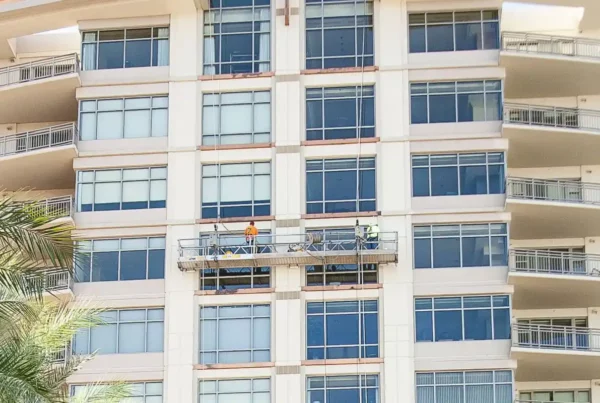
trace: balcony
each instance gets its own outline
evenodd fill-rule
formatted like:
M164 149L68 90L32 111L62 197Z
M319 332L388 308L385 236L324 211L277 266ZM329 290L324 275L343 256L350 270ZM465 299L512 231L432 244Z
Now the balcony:
M324 240L313 234L281 235L258 235L254 245L247 244L243 235L217 235L201 238L179 240L179 255L178 266L183 271L199 270L212 268L255 267L281 265L315 265L338 264L381 264L398 262L398 235L394 232L389 233L380 233L378 240L368 241L361 237L357 238L348 238L348 233L344 233L337 237L332 233L327 234L328 238Z
M515 168L528 167L563 166L589 164L600 164L600 154L594 151L600 146L600 111L571 108L566 108L508 103L504 105L503 128L503 136L510 140L510 151L508 155L508 165Z
M600 255L536 250L510 250L509 255L509 268L508 283L514 285L515 289L512 302L514 309L543 309L548 307L557 308L572 308L594 306L600 305Z
M71 274L68 270L60 269L45 269L39 272L39 276L33 278L33 281L41 281L40 285L49 296L60 296L65 295L69 297L73 295L73 279Z
M514 324L512 330L512 338L511 357L518 360L518 366L516 372L516 380L520 382L527 381L565 381L585 379L593 379L600 371L600 330L580 327L571 327L529 324Z
M76 144L78 135L75 123L68 123L23 133L0 137L0 184L7 190L12 191L28 187L39 190L60 189L74 188L73 158L77 156Z
M563 180L547 180L527 178L507 178L507 191L506 210L512 213L511 226L511 239L520 239L579 238L590 236L596 236L600 227L600 184Z
M75 120L77 116L77 102L75 96L75 89L80 85L79 72L79 60L77 54L71 54L7 67L0 69L0 123L28 123L48 121L50 122Z
M73 213L73 196L60 196L62 197L57 197L40 200L27 201L23 202L16 202L23 207L27 207L34 216L50 216L58 219L60 218L71 217Z
M503 32L501 40L500 65L506 69L505 94L506 98L521 98L575 96L583 94L594 94L600 92L600 83L597 79L600 69L600 40L596 39L535 34L520 32Z

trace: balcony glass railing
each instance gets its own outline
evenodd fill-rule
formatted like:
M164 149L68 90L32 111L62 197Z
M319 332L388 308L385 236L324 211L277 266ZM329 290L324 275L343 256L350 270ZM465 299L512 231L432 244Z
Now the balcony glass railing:
M550 180L527 178L507 178L507 199L514 199L547 201L574 204L600 205L600 184L563 180Z
M0 68L0 87L17 84L59 76L77 72L79 71L79 61L77 53L67 55L54 57L32 62L26 63Z
M565 108L546 106L506 103L504 105L503 120L504 124L514 124L532 126L540 126L567 129L571 129L593 131L600 131L600 111L572 108Z
M561 326L530 324L514 324L512 328L512 345L516 347L538 349L564 350L600 352L600 330L581 327Z
M561 252L538 250L523 250L515 249L509 251L509 267L510 271L517 272L577 276L600 276L600 255L581 253Z
M73 144L77 141L77 129L75 123L68 123L49 127L28 132L5 136L0 137L0 157L21 154L37 150Z
M518 32L502 32L502 50L507 51L525 53L564 56L587 58L600 59L600 40L588 38L569 37L539 34Z

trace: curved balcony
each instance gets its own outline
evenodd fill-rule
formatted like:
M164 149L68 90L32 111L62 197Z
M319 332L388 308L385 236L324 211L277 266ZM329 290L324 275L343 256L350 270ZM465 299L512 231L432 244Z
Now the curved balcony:
M600 164L600 154L595 151L600 145L600 111L572 108L506 103L504 107L503 120L503 136L510 140L510 153L508 153L508 165L515 168L528 167L563 166L589 164Z
M511 239L520 239L578 238L589 236L596 236L600 227L600 184L563 180L547 180L528 178L507 178L506 198L506 210L512 213L511 224Z
M40 190L57 189L66 189L74 187L73 158L77 156L76 144L78 135L75 123L68 123L23 133L0 137L0 186L8 190L17 190L27 187Z
M512 338L511 357L518 360L516 375L516 381L561 381L585 379L593 379L600 372L600 329L530 324L514 324L512 328Z
M503 32L501 38L500 65L506 69L505 97L513 98L576 96L583 94L594 94L600 92L600 83L597 79L600 69L600 39L559 36L518 32Z
M77 103L74 90L80 85L79 72L79 60L77 54L69 54L69 55L54 57L37 61L9 66L0 69L0 123L28 123L48 121L53 122L75 120L77 116Z
M540 250L522 250L517 249L509 251L509 269L508 282L515 287L512 304L515 309L542 309L550 306L554 308L570 308L596 306L600 305L600 255L581 253L560 252Z
M243 235L220 235L207 238L185 239L179 240L179 255L178 266L182 271L209 269L207 268L256 267L282 265L314 265L339 264L380 264L397 262L398 256L398 234L394 233L380 233L378 239L372 241L361 238L348 238L348 233L344 233L337 237L332 233L328 234L329 239L320 239L312 234L280 235L258 235L252 245L246 242Z

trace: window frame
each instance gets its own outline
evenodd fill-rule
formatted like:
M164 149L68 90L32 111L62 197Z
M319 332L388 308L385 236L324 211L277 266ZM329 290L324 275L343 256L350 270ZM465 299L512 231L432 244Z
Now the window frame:
M531 399L523 401L526 403L530 401L533 403L537 402L533 398L535 393L550 393L552 396L551 401L554 401L554 394L557 392L572 392L575 398L574 402L578 402L577 398L580 393L586 393L588 397L587 403L592 403L592 394L591 389L581 389L578 388L574 389L552 389L530 390L518 391L519 399L522 399L521 394L530 394Z
M460 168L467 166L473 167L484 166L486 170L486 193L464 194L468 196L485 195L506 194L505 181L507 174L507 168L506 155L505 151L483 151L481 152L464 152L444 154L411 154L411 172L412 198L427 197L445 197L462 196L461 183L462 185ZM432 167L457 167L457 195L432 195ZM415 195L415 177L414 173L416 169L428 169L429 195ZM490 166L503 166L503 181L501 185L503 192L499 193L490 193ZM447 164L431 165L431 157L451 157L456 156L456 164ZM461 156L465 156L485 155L486 163L461 163ZM414 162L417 157L423 158L427 157L427 165L414 165ZM501 155L501 162L490 162L490 155Z
M492 294L478 295L446 295L431 297L414 297L414 303L415 343L433 343L456 342L498 341L511 339L511 329L510 316L512 312L512 297L508 294ZM484 309L490 309L491 339L474 340L465 338L465 311L481 310ZM457 311L458 309L461 314L461 340L436 340L436 325L435 312L441 312ZM418 340L417 312L431 312L431 318L432 340ZM508 332L509 336L505 339L495 337L495 328L494 311L508 310L509 315ZM435 299L460 298L461 304L461 308L435 308ZM490 297L490 307L465 307L464 298L476 298ZM494 306L494 297L506 297L508 300L508 306ZM417 308L417 301L424 301L430 299L431 308Z
M328 391L333 390L345 389L356 390L361 398L366 395L369 390L376 390L377 403L381 403L381 392L380 375L377 373L365 373L358 375L312 375L306 377L306 403L312 403L311 392L323 392L324 399L320 403L340 403L334 400L333 402L328 399ZM344 378L348 379L352 378L356 379L356 386L350 387L345 386L339 387L328 387L330 383L335 383L335 381ZM323 387L319 388L315 387L311 388L311 380L318 381L322 380ZM369 383L374 383L376 386L369 385Z
M121 68L133 68L156 67L165 67L162 65L154 65L154 43L167 40L169 50L170 52L170 40L171 34L169 25L158 25L156 26L130 27L131 28L113 29L85 30L80 32L81 38L81 54L83 59L85 45L89 45L93 44L95 47L95 54L94 69L83 69L83 62L82 65L82 70L86 71L107 70L113 70L111 69L98 69L100 43L110 43L123 42L123 63ZM150 40L150 61L148 66L126 66L127 42L133 42L142 41L145 40ZM135 38L127 39L127 30L140 30L143 29L151 29L151 38ZM107 40L100 40L100 32L109 32L111 31L123 31L123 39ZM94 34L96 38L95 40L85 40L85 34ZM161 29L167 29L167 36L161 36L157 32ZM168 62L166 66L170 65ZM120 68L114 68L115 70Z
M248 267L220 268L212 269L206 268L200 271L200 291L214 291L217 293L225 293L229 291L234 292L238 290L259 289L267 289L272 287L271 280L272 271L270 266L264 266L260 267ZM223 277L226 279L250 279L250 285L238 287L227 286L227 288L221 288L222 271L235 270L241 270L246 269L250 271L250 274L242 274L227 276ZM214 280L215 284L214 288L209 288L205 285L207 280ZM262 283L256 283L256 279L264 279L265 278L269 280L266 285ZM209 277L205 274L209 272L215 272L214 276ZM265 274L260 272L265 270L269 271Z
M272 382L270 377L255 377L251 378L235 378L213 379L202 379L198 380L198 401L202 402L205 396L215 396L214 402L220 401L219 396L231 394L239 394L250 395L250 401L254 403L254 398L256 394L263 395L268 394L269 398L268 401L271 401L271 396ZM247 392L238 390L234 391L220 392L219 387L221 383L232 382L238 382L240 381L246 381L250 382L250 390ZM255 384L258 381L265 381L269 383L269 387L268 390L255 390ZM214 383L214 392L210 391L206 392L202 389L206 388L202 386L208 383Z
M137 399L142 398L144 403L146 402L146 398L150 397L152 398L157 397L161 397L161 402L164 397L164 384L162 380L158 380L156 381L127 382L126 385L128 385L132 391L130 399ZM161 393L160 395L148 393L148 384L161 384ZM81 387L95 386L96 385L84 384L69 384L70 397L76 396L75 393L76 388ZM133 395L135 392L135 385L142 385L143 395Z
M327 287L331 286L360 285L380 284L379 279L379 269L378 264L363 264L361 268L354 264L329 264L325 265L305 265L305 269L306 287ZM352 275L356 274L357 278L357 282L353 283L343 282L336 284L327 280L328 277L341 274L345 274ZM331 266L343 267L356 266L354 269L336 272L332 270ZM315 281L309 281L310 278L316 278L318 277L322 278L322 281L317 284ZM365 280L366 275L372 275L375 277L374 281L369 280ZM312 269L312 273L308 271Z
M433 394L434 400L426 403L435 403L437 400L437 388L440 386L462 386L462 393L463 399L454 403L466 403L467 396L466 389L468 385L491 385L493 389L494 401L496 403L498 389L497 386L510 385L511 395L509 403L512 403L515 395L514 388L515 383L514 372L509 369L491 369L489 370L478 370L456 371L417 371L415 374L415 388L416 390L415 403L420 403L418 399L418 394L419 388L433 388ZM487 373L492 372L492 383L487 382L467 383L465 379L468 374ZM462 383L437 383L438 374L462 374ZM419 384L419 375L431 375L433 378L433 384ZM497 380L500 376L509 374L510 373L511 382L501 381ZM486 402L490 403L494 402Z

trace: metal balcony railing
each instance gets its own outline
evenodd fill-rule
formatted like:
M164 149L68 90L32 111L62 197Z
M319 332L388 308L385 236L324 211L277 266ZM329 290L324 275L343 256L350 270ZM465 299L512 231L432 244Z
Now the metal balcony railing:
M43 289L50 292L67 290L72 289L73 285L73 279L70 272L68 270L56 269L47 269L40 272L38 276L33 277L34 281L40 281Z
M79 70L79 59L77 54L66 55L54 57L32 62L5 67L0 69L0 87L48 78L78 72Z
M550 349L600 352L600 330L581 327L559 326L532 324L513 324L512 329L512 345L516 347L538 349Z
M514 249L509 251L509 269L513 272L520 272L546 274L574 276L592 276L596 277L600 276L600 255L583 253L561 252L537 250L526 250Z
M73 212L73 196L61 196L63 197L47 198L49 199L20 202L16 203L21 207L25 207L35 216L39 216L43 215L58 218L71 216Z
M77 128L74 122L65 124L58 125L32 131L18 134L0 137L0 157L25 153L36 150L72 144L76 143L77 139Z
M540 126L569 129L593 131L600 131L600 111L572 108L566 108L546 106L506 103L503 107L503 120L505 124L515 124L533 126Z
M575 57L600 59L600 40L588 38L570 37L549 35L518 32L502 32L502 50L515 52Z
M507 183L506 190L508 199L536 200L543 201L548 201L573 204L600 205L600 184L563 180L547 180L527 178L507 178Z

